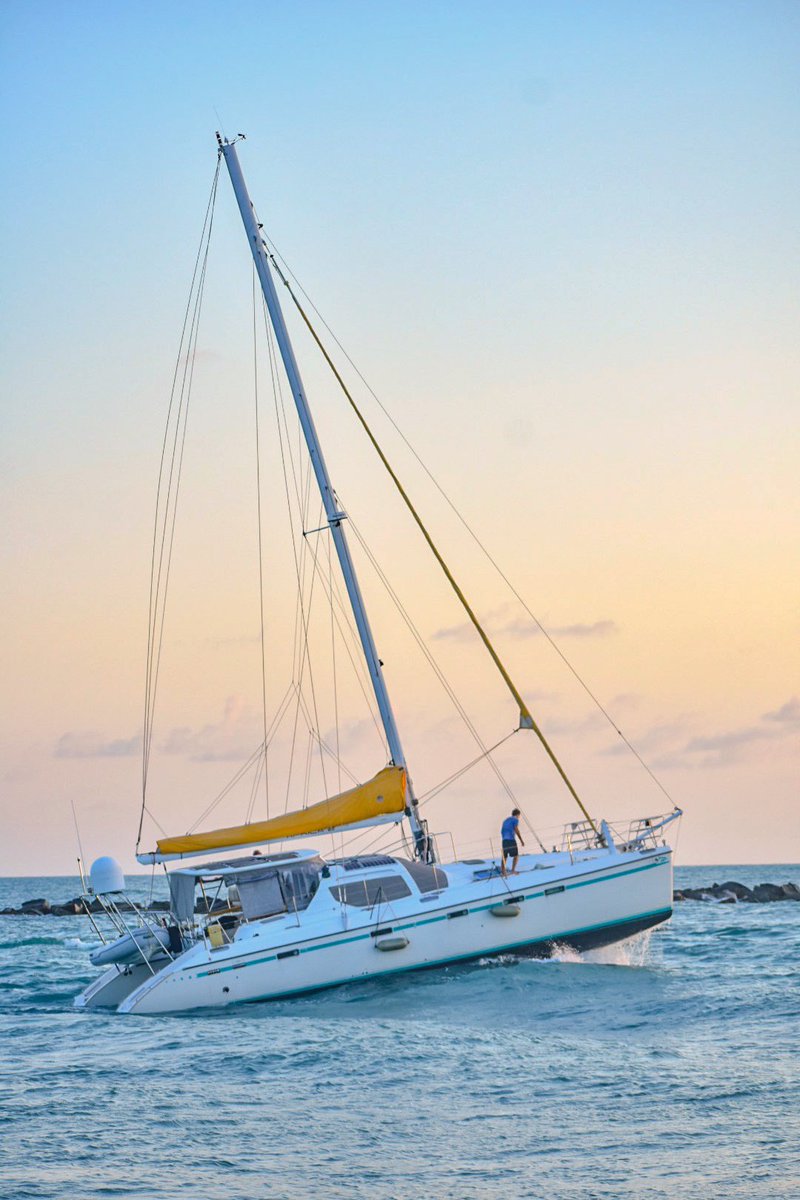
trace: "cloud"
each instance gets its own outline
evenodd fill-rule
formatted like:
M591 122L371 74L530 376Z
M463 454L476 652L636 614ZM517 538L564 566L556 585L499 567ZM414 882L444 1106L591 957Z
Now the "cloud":
M749 724L709 733L697 731L697 718L689 714L680 715L670 721L658 723L639 732L624 731L637 752L641 753L650 768L657 770L670 769L711 770L728 767L741 761L764 745L774 745L777 750L796 734L800 719L800 699L793 697L777 709L765 713ZM626 754L628 749L621 740L598 751L601 755L614 757Z
M606 719L598 710L593 710L581 716L574 718L551 716L543 723L546 727L546 734L567 735L586 735L597 732L608 727Z
M508 616L508 607L504 606L487 614L480 621L488 634L521 640L542 635L542 629L531 619L517 616L512 618ZM619 631L616 623L608 618L588 623L583 622L552 626L547 629L547 633L553 638L604 638L615 634ZM467 641L476 635L472 622L464 622L457 625L443 628L433 633L433 640Z
M768 739L776 735L767 730L759 727L753 726L704 737L696 737L691 739L684 748L684 753L691 754L698 753L717 752L723 755L729 752L735 752L740 748L753 742Z
M67 732L60 737L53 751L53 757L78 759L89 758L110 758L133 757L141 754L142 742L141 735L125 738L106 739L102 734L95 732Z
M669 752L680 740L686 738L688 718L680 717L673 721L660 723L635 734L622 730L637 752L647 759L650 755L667 754L669 758L669 765L675 765ZM620 738L611 745L601 749L600 754L613 757L629 755L631 752L627 744ZM665 761L662 757L660 765L665 765Z
M159 751L166 754L186 757L193 761L201 762L246 760L263 739L263 734L256 716L244 703L241 697L233 695L227 698L221 720L204 726L197 730L185 726L172 728L158 746Z
M574 624L563 626L556 626L548 631L552 636L584 638L605 637L615 634L619 632L617 624L613 620L606 619L587 624Z
M792 697L778 709L762 715L762 720L783 724L800 725L800 698L796 697Z
M800 701L793 697L779 708L761 715L760 722L708 735L701 735L690 738L681 749L669 753L657 766L686 766L707 769L726 767L740 761L752 747L765 743L779 743L795 735L796 728L800 722Z
M236 696L231 696L226 701L221 719L195 730L187 726L172 728L157 744L158 751L166 754L186 757L193 761L241 761L247 759L263 738L260 719ZM76 759L133 757L142 753L142 739L140 733L132 737L111 738L94 731L81 732L68 732L60 737L53 751L54 757Z

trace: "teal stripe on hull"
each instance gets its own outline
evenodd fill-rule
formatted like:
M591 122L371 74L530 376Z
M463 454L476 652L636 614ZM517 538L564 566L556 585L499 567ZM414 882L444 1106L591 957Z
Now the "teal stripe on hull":
M546 938L523 941L476 952L395 968L366 975L362 974L290 991L272 992L240 1000L232 1000L229 1004L253 1003L265 1000L291 998L355 982L363 982L369 979L382 979L392 975L432 968L436 968L518 950L530 945L553 944L603 929L609 929L644 921L653 926L669 919L673 911L671 906L665 909L656 910L611 922L603 922L567 932L562 932Z
M234 970L241 970L277 960L278 953L297 948L299 954L303 954L331 949L360 941L369 941L372 934L368 932L311 946L285 947L280 951L248 961L244 960L234 963L197 972L197 979ZM621 877L665 865L663 861L642 864L599 879L578 880L564 885L564 892L587 886L615 881ZM442 914L401 924L393 922L393 928L398 932L448 920L447 911ZM489 910L508 897L493 897L490 902L467 909L468 915ZM546 898L543 890L535 894L520 897L521 902L530 902ZM575 936L579 933L602 928L606 923L580 931L575 931L571 934L561 933L557 937ZM482 953L500 953L509 948L498 948ZM558 886L558 880L545 886ZM620 922L609 922L608 928ZM528 941L513 945L526 945ZM624 918L628 921L641 918Z

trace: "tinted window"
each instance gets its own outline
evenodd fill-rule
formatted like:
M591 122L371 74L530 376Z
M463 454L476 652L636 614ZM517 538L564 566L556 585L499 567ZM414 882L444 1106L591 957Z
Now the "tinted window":
M352 906L367 908L381 903L404 898L411 895L411 891L404 879L398 875L387 875L335 886L331 888L331 893L336 900Z
M448 886L448 880L444 871L435 866L421 863L417 861L405 860L403 865L422 894L442 890Z
M277 872L266 870L262 872L252 872L247 875L243 874L237 879L241 906L245 916L249 921L273 915L286 910L286 905Z

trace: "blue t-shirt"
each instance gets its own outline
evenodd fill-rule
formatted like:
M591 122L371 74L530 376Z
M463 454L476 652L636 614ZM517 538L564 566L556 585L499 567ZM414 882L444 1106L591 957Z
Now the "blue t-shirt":
M516 842L516 834L520 820L515 816L510 816L503 821L501 831L501 835L503 842Z

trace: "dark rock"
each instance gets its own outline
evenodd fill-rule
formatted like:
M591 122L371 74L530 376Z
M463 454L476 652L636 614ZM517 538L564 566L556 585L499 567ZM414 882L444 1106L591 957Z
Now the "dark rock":
M753 896L757 902L774 902L788 899L783 886L767 883L763 883L756 886L753 890Z
M721 891L731 893L740 901L749 901L752 897L752 891L746 886L734 881L730 881L714 887L719 886Z
M49 913L51 907L49 901L44 898L26 900L22 905L20 912L23 914L44 915Z
M791 882L781 885L766 883L759 884L752 890L735 881L729 881L721 884L715 883L705 888L684 888L673 892L673 901L686 901L690 900L723 903L741 902L746 903L768 903L789 900L800 901L800 886Z
M684 892L680 890L673 890L673 902L680 902L686 900L687 898Z

